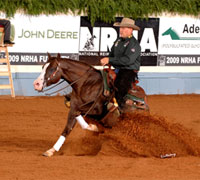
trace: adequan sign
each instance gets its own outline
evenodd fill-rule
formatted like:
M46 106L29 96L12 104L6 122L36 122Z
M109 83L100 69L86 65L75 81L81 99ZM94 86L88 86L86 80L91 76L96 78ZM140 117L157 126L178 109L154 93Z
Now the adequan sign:
M199 66L200 64L200 54L199 50L200 46L200 21L199 19L189 18L183 18L179 17L181 18L160 18L160 23L159 46L158 61L158 65L163 66Z

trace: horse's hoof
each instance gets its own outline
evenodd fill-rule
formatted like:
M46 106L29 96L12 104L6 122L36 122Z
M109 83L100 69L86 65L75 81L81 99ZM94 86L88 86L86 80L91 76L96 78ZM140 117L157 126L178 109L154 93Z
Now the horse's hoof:
M89 127L88 125L87 130L98 132L99 130L97 126L93 124L89 124Z
M52 148L43 153L43 156L48 157L54 156L53 155L55 151L55 150L56 149Z

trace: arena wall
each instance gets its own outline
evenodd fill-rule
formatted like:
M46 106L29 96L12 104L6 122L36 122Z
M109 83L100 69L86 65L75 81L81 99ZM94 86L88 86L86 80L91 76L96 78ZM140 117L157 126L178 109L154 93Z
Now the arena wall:
M149 72L140 72L139 74L140 86L143 87L147 94L151 95L154 94L200 94L200 73L196 72L190 72L186 73L180 72L167 73ZM57 90L66 86L68 84L66 83L62 84L52 90L45 93L39 93L34 90L33 85L33 81L38 77L39 73L13 73L13 77L15 90L16 95L21 96L42 96ZM71 92L71 88L70 87L58 93L53 94L51 95L56 95L61 94L59 95L67 94ZM3 95L10 94L10 90L1 90L1 95ZM6 84L8 82L7 78L5 78L1 77L1 80L0 80L2 84Z
M47 59L47 51L53 55L60 53L64 57L68 57L76 60L87 61L99 69L101 68L96 61L99 56L104 56L108 55L107 49L110 48L113 42L119 34L118 30L113 27L112 23L96 22L93 28L87 20L87 17L77 16L76 17L64 15L54 16L46 16L42 15L37 17L25 16L17 13L11 22L14 27L14 37L15 45L9 48L10 56L10 60L12 67L12 73L14 82L15 92L17 96L31 96L48 95L34 91L33 86L33 82L37 77ZM140 85L144 88L147 94L200 94L200 35L200 20L192 17L165 17L151 18L148 20L136 20L136 24L141 27L141 31L133 33L140 43L142 50L142 65L139 74ZM85 46L89 39L95 35L93 46ZM0 77L1 84L8 84L7 77ZM66 94L70 92L72 88L67 88L58 94ZM0 90L0 95L10 94L10 90ZM178 36L174 37L170 36L168 30L173 30ZM53 91L65 86L67 83L57 86ZM119 16L117 20L122 19ZM1 71L2 68L0 64Z

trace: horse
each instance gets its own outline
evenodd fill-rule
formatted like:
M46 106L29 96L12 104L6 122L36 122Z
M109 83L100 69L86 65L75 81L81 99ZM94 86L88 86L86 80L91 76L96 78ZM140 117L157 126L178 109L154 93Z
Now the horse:
M56 152L58 152L65 141L66 138L70 133L74 127L77 121L83 129L86 129L92 131L98 131L98 127L93 124L88 124L85 120L83 116L85 115L92 116L100 116L105 115L105 105L114 97L113 92L109 97L104 95L104 85L102 73L98 70L92 66L83 62L78 61L65 58L61 58L60 54L57 55L57 57L52 57L48 52L48 58L47 62L43 65L41 74L39 76L33 83L35 89L39 92L43 91L44 88L51 85L57 83L61 79L63 79L69 83L72 87L72 91L70 97L70 109L68 114L67 123L59 138L52 148L46 151L43 155L48 157L52 156Z

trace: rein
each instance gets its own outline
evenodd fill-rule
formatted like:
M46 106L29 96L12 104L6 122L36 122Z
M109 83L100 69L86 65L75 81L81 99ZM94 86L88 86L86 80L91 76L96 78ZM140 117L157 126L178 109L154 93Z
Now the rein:
M84 106L92 102L93 102L93 103L86 113L85 113L83 117L86 117L89 112L93 109L97 102L99 98L102 94L102 90L101 92L102 89L100 89L99 93L94 102L93 101L85 103L82 105L80 106ZM108 98L108 102L111 102L109 101L113 98L114 94L114 90L112 93ZM109 69L111 69L111 65L109 65ZM106 66L103 66L103 70L104 68ZM103 79L103 76L102 77Z
M68 87L71 86L77 82L87 74L85 73L87 73L93 68L90 67L82 76L74 81L63 88L60 89L51 93L45 93L45 95L49 96L58 92L59 92ZM62 81L58 83L55 85L54 86L42 91L43 92L49 91L50 90L63 83L65 80L62 80ZM53 75L54 77L55 75L58 70L56 70L51 76ZM61 66L59 65L58 65L59 67Z
M71 86L76 83L84 77L92 68L90 67L83 75L71 83L64 87L58 90L51 93L45 93L45 95L49 96L58 92L59 92L68 87ZM89 109L87 111L84 115L83 117L86 117L89 112L94 108L96 104L99 99L99 98L102 94L102 89L100 89L98 95L95 100L96 101L91 101L93 102ZM63 83L66 80L62 80L62 81L51 87L47 89L42 91L43 92L49 91L50 90ZM49 81L50 79L51 78L56 75L56 74L59 70L60 69L60 65L58 62L58 66L55 72L54 71L48 79ZM81 105L82 107L92 102L87 102ZM113 96L112 94L111 97ZM109 99L111 99L110 97Z
M54 88L60 84L61 84L66 80L62 80L62 81L49 88L42 91L43 92L49 91L50 90Z
M84 115L83 117L86 117L89 112L93 109L97 102L99 98L102 94L101 89L100 89L99 93L94 102L89 109ZM113 92L108 99L108 102L110 102L110 101L114 95L114 92ZM86 103L82 105L83 106L90 103L90 102Z
M84 115L83 117L86 117L87 115L94 107L96 105L97 101L99 98L101 96L102 92L101 92L101 89L100 89L99 93L93 104L91 106L89 109ZM88 104L88 103L86 103L82 105L83 106L85 105ZM90 103L90 102L89 103Z

